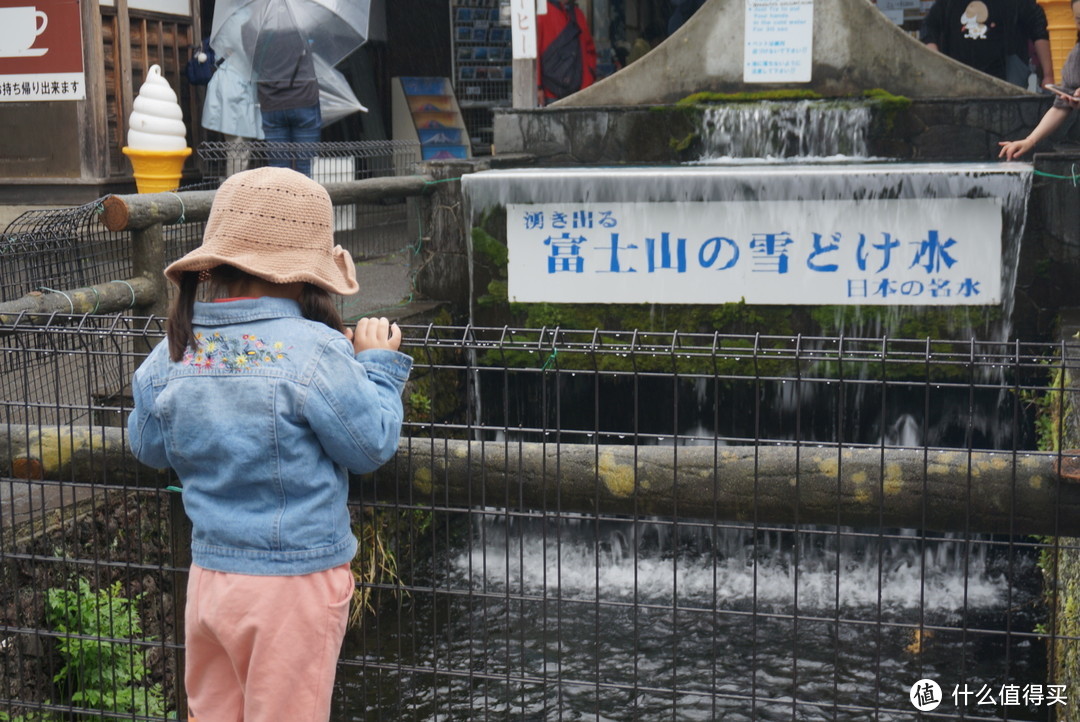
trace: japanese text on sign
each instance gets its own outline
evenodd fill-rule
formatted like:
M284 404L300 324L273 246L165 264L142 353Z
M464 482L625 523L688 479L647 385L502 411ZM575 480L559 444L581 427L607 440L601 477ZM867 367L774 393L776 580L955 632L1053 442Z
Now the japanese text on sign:
M720 303L741 301L757 304L984 305L1000 303L1002 205L997 198L842 201L740 201L681 203L581 203L513 204L507 205L508 273L510 300L520 302L608 303Z
M9 0L0 0L0 102L57 101L80 100L86 97L83 63L80 3L76 0L38 0L33 4Z
M531 59L537 57L536 36L536 0L511 0L512 59Z

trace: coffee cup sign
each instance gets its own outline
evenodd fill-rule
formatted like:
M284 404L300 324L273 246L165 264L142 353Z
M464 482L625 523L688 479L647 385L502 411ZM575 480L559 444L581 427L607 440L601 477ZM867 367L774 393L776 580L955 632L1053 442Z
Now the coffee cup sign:
M44 32L48 24L48 15L34 6L0 7L0 57L27 57L44 55L49 49L32 47L38 36Z

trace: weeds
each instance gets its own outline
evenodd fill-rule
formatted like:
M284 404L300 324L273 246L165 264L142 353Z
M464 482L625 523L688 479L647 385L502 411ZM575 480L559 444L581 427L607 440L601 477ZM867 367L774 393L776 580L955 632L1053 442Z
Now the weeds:
M142 635L141 623L135 606L140 598L128 599L121 596L121 586L119 582L93 593L87 580L79 578L77 591L61 588L52 588L47 591L46 612L49 625L62 634L57 640L58 650L65 663L53 679L65 689L72 704L106 712L164 716L166 711L161 685L148 683L149 672L145 663L145 653L135 645Z

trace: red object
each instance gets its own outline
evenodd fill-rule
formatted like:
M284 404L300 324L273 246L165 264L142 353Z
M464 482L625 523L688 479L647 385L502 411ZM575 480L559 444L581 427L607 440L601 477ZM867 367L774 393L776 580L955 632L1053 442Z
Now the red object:
M545 50L569 22L564 3L548 0L548 9L547 14L537 14L537 87L541 86L540 80L542 71L542 56ZM597 57L594 42L583 12L575 3L574 8L578 25L581 31L579 38L582 55L582 82L580 88L589 87L596 79ZM552 100L555 96L544 90L545 102Z
M13 10L19 8L30 12L32 18L35 12L43 14L27 28L26 49L0 48L0 75L27 75L57 73L81 73L83 69L83 45L80 4L79 0L0 0L0 8ZM40 29L40 33L34 34L35 28ZM7 17L4 13L0 12L0 16Z

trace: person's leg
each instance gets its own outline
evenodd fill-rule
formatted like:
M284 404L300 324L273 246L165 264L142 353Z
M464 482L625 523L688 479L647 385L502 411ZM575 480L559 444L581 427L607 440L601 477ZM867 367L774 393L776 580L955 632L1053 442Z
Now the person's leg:
M317 103L311 106L293 110L293 121L292 136L294 141L298 143L318 143L321 136L321 112L320 107ZM296 170L310 177L313 153L307 153L301 150L296 159Z
M261 622L261 633L252 647L245 690L245 722L328 722L337 664L347 624L349 605L356 585L348 564L324 572L294 577L275 577L280 580L276 593L262 598L265 603L252 611Z
M227 652L205 623L207 615L213 615L213 608L207 605L203 597L207 590L202 583L207 572L193 565L190 571L185 612L186 645L185 684L191 722L238 722L243 719L244 701L242 688Z
M218 675L239 679L243 705L238 711L204 694L190 703L197 722L328 722L336 667L344 635L354 583L350 568L345 565L323 572L298 576L254 576L203 571L200 594L202 613L196 621L225 649L231 668L227 676L218 668ZM194 682L209 685L209 671L192 675Z
M270 144L292 142L289 114L290 111L276 110L262 113L262 123L265 142ZM289 154L280 152L271 147L268 150L268 165L274 167L291 167Z

